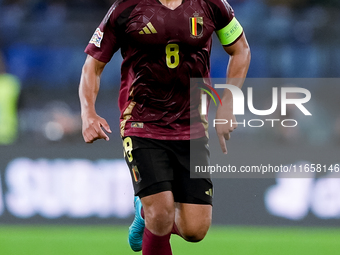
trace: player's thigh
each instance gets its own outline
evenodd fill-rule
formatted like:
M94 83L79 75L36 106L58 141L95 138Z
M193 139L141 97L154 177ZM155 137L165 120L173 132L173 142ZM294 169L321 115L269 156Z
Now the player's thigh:
M177 227L184 239L189 241L196 242L202 240L205 236L208 231L211 224L212 214L212 205L208 204L196 204L180 203L176 203L175 220Z

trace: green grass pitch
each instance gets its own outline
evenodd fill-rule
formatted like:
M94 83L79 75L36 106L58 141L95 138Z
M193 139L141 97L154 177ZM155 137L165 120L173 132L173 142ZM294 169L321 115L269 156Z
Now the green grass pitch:
M194 244L185 242L180 238L173 235L171 241L174 255L206 255L210 254L217 255L279 255L284 254L295 255L317 255L340 254L340 229L271 227L273 228L257 227L220 227L214 226L210 230L207 236L202 242ZM12 226L0 225L0 255L79 255L117 255L142 254L132 252L129 247L127 241L127 226L31 226Z

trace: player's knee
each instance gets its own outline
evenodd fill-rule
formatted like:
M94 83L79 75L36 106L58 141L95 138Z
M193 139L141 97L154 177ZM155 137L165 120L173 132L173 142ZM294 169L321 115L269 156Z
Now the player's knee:
M207 233L208 229L204 228L196 228L192 227L194 228L185 229L182 234L183 237L186 241L191 242L199 242L202 240L203 240Z
M168 222L173 224L174 218L174 210L169 208L156 208L154 209L149 211L147 215L146 216L148 220L155 222L154 221L167 223Z
M146 219L146 222L151 224L147 224L154 227L152 227L155 232L164 232L162 231L168 232L171 230L174 223L175 211L174 207L168 206L156 206L158 207L151 208L148 211L145 215Z

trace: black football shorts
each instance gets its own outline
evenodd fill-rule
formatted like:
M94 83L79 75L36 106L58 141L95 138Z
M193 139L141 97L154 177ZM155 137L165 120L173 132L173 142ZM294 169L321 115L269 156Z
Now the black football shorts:
M212 194L213 186L210 177L196 178L190 178L190 165L209 165L209 152L207 144L208 140L206 137L189 141L190 140L161 140L131 136L123 138L123 143L125 158L130 170L135 194L136 196L143 197L159 193L165 191L172 191L175 202L197 204L212 204ZM195 148L195 155L190 157L190 146Z

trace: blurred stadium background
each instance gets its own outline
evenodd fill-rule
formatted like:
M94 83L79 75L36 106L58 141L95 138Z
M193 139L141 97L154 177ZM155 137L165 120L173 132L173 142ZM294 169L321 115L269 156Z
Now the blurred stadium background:
M118 128L118 117L117 96L120 80L120 69L121 55L117 53L104 71L97 107L98 113L107 119L113 131L110 142L98 141L90 146L83 143L81 135L80 111L77 92L81 69L86 56L83 51L94 31L113 1L109 0L49 0L0 0L0 229L0 254L9 255L26 254L131 254L126 241L127 228L133 217L133 194L129 175L122 157L122 151ZM316 175L306 179L215 179L215 197L213 226L205 241L195 245L185 243L173 237L175 254L337 254L340 248L340 179ZM336 0L229 0L245 30L252 50L252 61L249 72L250 78L336 78L340 76L340 2ZM339 102L340 87L334 83L323 88L313 86L307 87L317 99L317 105L311 105L318 118L302 124L294 133L275 129L237 129L228 145L229 153L226 159L228 163L235 165L260 162L269 158L276 164L288 164L300 162L320 163L329 165L339 163L340 129ZM213 77L224 77L228 58L215 37L211 63ZM218 148L212 150L213 159L221 156ZM262 87L260 100L269 90ZM258 104L265 107L269 103L264 99ZM214 129L210 134L214 142Z

